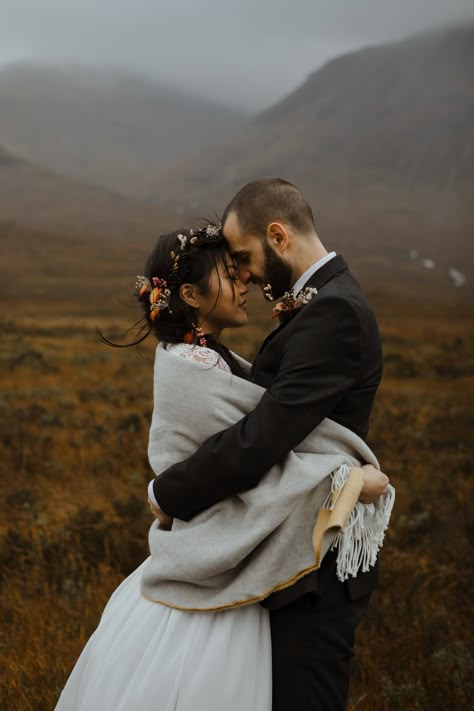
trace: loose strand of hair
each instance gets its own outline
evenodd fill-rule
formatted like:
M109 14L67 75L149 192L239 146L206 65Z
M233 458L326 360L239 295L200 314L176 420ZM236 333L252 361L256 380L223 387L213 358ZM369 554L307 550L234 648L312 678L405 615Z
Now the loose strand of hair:
M95 330L98 335L99 339L102 343L111 347L120 348L126 348L139 345L149 336L153 328L147 324L142 324L138 330L138 337L131 342L124 344L120 344L112 341L106 337L104 335L96 326ZM139 320L137 323L130 327L125 331L125 334L137 327L140 322Z

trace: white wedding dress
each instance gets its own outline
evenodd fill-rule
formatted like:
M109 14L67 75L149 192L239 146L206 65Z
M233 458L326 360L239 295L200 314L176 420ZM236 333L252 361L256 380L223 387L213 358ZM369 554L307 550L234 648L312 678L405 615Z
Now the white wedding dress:
M169 608L146 599L140 594L140 579L146 561L125 579L112 595L106 606L98 626L83 650L63 690L55 711L272 711L271 647L268 611L257 604L218 612L186 612ZM171 347L177 356L195 358L226 369L227 365L215 352L208 349L181 344Z

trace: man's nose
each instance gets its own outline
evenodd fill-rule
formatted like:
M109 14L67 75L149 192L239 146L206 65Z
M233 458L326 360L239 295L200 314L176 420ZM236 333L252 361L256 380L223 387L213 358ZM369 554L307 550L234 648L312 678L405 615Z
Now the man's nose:
M240 266L238 269L238 273L240 281L245 285L246 285L250 282L252 274L251 273L247 268Z
M239 274L239 278L243 285L244 284L248 284L249 282L253 282L253 276L252 272L248 267L240 265L238 269Z

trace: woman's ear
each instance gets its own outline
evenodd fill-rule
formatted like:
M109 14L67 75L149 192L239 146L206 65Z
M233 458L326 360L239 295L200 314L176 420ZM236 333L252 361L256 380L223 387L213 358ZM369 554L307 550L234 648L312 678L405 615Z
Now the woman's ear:
M289 243L289 236L286 227L281 223L277 222L273 222L268 225L266 235L268 243L276 252L281 254L287 251Z
M179 291L179 295L182 301L183 301L188 305L195 309L199 309L199 303L198 292L196 288L193 284L185 283L180 286Z

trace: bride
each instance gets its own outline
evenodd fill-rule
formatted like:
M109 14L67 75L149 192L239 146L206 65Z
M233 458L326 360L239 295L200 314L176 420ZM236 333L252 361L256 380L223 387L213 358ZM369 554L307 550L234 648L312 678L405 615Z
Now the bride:
M321 426L317 441L307 438L305 447L273 472L256 489L197 516L191 525L175 520L169 532L155 521L150 530L151 556L124 581L111 596L97 628L83 650L61 694L55 711L234 711L272 711L271 643L268 611L258 604L270 591L280 589L315 568L356 507L357 493L339 522L337 517L328 524L330 535L315 545L315 513L333 499L340 503L344 489L340 478L335 491L329 475L339 467L352 476L360 460L378 465L370 450L355 436L345 442L345 428L328 421ZM201 230L174 232L159 239L137 283L137 296L144 309L147 333L133 343L139 343L152 331L159 341L155 363L154 409L149 442L149 459L156 472L190 454L208 436L241 416L242 398L258 401L264 391L248 381L247 364L218 341L223 329L243 326L247 321L246 306L247 286L242 283L219 228L210 224ZM391 506L385 506L379 519L378 547L380 546ZM307 521L308 544L299 544L303 522ZM343 442L343 455L335 448L326 455L326 444ZM286 547L293 535L298 546ZM341 575L349 575L341 558Z
M218 612L184 612L148 600L140 593L140 581L146 561L115 590L104 610L99 626L88 641L67 682L56 707L57 711L198 711L224 710L271 711L271 650L268 611L256 604ZM219 232L209 228L200 232L174 233L160 237L145 267L146 280L139 280L138 293L150 329L176 358L192 358L217 368L246 377L235 357L216 340L223 328L243 326L247 322L246 299L248 288L239 281L234 263ZM180 234L196 241L189 249L180 251ZM177 397L185 397L176 382Z

